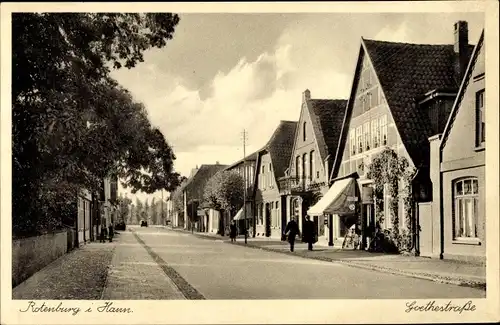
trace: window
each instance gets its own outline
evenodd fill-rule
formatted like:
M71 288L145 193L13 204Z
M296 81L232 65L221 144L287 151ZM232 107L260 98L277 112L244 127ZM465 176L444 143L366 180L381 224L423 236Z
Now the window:
M476 93L476 105L475 103L476 109L476 145L478 146L484 143L485 141L485 125L484 102L484 89Z
M314 155L314 151L311 151L310 154L310 163L309 168L310 166L310 173L309 173L311 180L314 176L315 166Z
M372 148L377 148L379 145L379 128L378 119L375 119L371 121L371 128Z
M364 144L365 150L370 150L370 122L365 122L363 126Z
M301 164L300 160L300 156L297 156L296 159L295 173L296 179L298 179L300 175L300 168Z
M453 214L454 230L454 238L477 238L478 212L478 182L476 178L468 178L455 181L453 190L454 200Z
M350 134L350 139L351 155L355 155L356 153L356 134L355 129L351 129Z
M279 201L276 201L275 204L275 210L276 208L275 217L275 227L279 227L280 216Z
M303 170L302 178L305 180L307 178L308 170L308 162L307 153L304 153L303 156L302 161L303 165L302 172Z
M263 212L264 206L262 202L259 206L258 213L258 223L259 225L263 225L263 218L264 210Z
M303 131L302 129L303 135L303 141L306 141L306 122L303 122Z
M362 153L363 151L363 141L362 126L358 126L356 130L356 135L358 147L358 153Z
M382 115L384 116L380 117L379 123L380 131L380 139L381 143L383 146L387 145L387 115Z

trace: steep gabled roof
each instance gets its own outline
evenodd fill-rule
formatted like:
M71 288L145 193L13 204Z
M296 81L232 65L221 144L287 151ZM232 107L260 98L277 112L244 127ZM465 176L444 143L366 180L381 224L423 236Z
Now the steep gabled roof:
M351 117L360 71L363 53L367 55L373 66L374 70L384 94L401 139L414 164L418 166L428 164L429 154L428 138L432 135L430 122L426 114L418 110L417 101L423 95L434 90L448 90L457 91L460 79L455 68L456 60L456 54L452 45L434 45L401 43L362 39L360 50L348 104L346 110L344 127L342 133L342 140L336 152L336 164L341 158ZM469 46L469 58L473 47Z
M244 160L247 161L251 161L255 162L256 161L258 157L258 152L260 151L257 151L251 154L246 156L245 158L246 159L241 159L225 168L225 170L230 170L240 164L243 163Z
M209 165L205 164L201 165L194 175L190 178L184 187L183 190L187 192L190 199L194 199L203 200L203 193L206 182L214 175L218 172L226 168L228 165L215 164Z
M279 188L279 183L277 180L285 175L285 171L288 167L293 148L298 121L284 121L282 120L274 132L270 139L262 149L258 151L260 157L266 150L270 155L275 179ZM255 177L259 174L256 172Z
M484 43L484 29L483 29L477 44L474 49L470 59L459 90L453 106L448 120L442 135L442 141L440 145L440 149L442 150L446 144L450 131L453 125L454 121L461 106L461 103L468 85L478 57L481 49Z
M332 162L334 158L336 150L339 144L342 126L347 105L347 100L341 100L337 99L333 100L329 99L308 99L306 105L310 116L313 129L320 153L320 156L323 162L329 155Z

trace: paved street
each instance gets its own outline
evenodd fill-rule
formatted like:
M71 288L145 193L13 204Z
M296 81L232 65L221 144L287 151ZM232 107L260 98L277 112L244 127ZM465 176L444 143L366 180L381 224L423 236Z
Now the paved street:
M148 267L154 270L143 274L144 282L153 281L154 285L135 286L135 290L152 291L160 289L171 291L173 281L189 299L323 299L344 298L365 299L435 298L485 297L485 291L476 289L360 269L334 263L312 260L228 244L215 240L200 239L192 235L154 227L144 228L131 226L131 231L121 233L120 243L117 244L117 255L124 248L134 252L121 263L115 259L121 269L129 267L129 274L135 270L129 266ZM120 298L119 294L109 294L113 299L135 299L121 289L127 297ZM172 279L167 281L159 276L160 269ZM139 295L138 299L154 298L146 292ZM108 286L105 293L110 291L109 282L113 283L114 274L108 280ZM166 299L165 294L157 298ZM123 276L127 276L127 272L122 272Z

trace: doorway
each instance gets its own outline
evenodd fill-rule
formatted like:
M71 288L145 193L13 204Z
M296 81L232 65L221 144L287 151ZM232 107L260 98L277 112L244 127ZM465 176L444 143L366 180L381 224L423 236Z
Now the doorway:
M266 237L270 237L271 235L271 210L270 203L266 203L265 208L265 235Z

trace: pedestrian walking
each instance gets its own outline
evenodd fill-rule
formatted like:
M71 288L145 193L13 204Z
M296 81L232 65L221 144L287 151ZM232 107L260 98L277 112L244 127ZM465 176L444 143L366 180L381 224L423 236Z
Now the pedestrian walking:
M316 243L316 235L315 226L314 222L310 220L310 216L306 215L306 220L304 224L303 231L304 240L308 245L308 250L311 251L313 250L313 244Z
M230 226L230 234L231 242L235 242L236 241L237 229L236 225L234 220L232 220Z
M100 236L100 242L103 243L105 242L107 235L107 229L105 225L103 224L101 225Z
M112 241L114 235L114 232L112 224L111 223L108 227L108 230L109 242L113 242Z
M284 235L288 237L288 241L290 245L290 251L292 252L294 251L294 247L296 236L299 235L300 237L300 231L297 222L292 218L288 223L285 229Z

